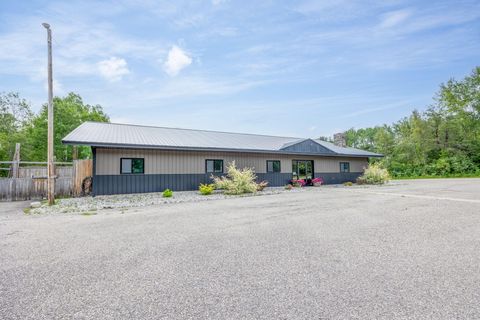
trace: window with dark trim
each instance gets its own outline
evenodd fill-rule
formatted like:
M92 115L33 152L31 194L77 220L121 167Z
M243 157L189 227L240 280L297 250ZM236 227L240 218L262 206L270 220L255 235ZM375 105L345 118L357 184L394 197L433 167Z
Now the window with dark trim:
M144 174L144 158L121 158L120 161L120 174Z
M267 173L276 173L281 171L281 167L280 162L279 160L268 160L266 161L267 169Z
M346 173L350 172L350 163L348 162L340 162L340 172L348 172Z
M213 159L207 159L206 162L206 172L209 173L223 173L223 160Z

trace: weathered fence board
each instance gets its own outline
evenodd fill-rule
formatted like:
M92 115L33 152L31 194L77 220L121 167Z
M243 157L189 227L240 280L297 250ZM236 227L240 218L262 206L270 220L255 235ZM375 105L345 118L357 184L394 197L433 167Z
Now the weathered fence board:
M82 192L82 186L83 180L87 177L92 176L93 168L93 160L75 160L73 167L73 179L72 194L75 196L80 196Z
M18 177L21 178L36 178L47 177L47 167L43 166L32 166L30 167L21 167L19 168ZM72 166L56 166L55 169L55 175L58 177L72 177L73 175L73 171Z
M22 200L41 199L47 197L47 167L36 166L34 167L20 167L18 173L19 178L0 178L0 201L9 201ZM55 180L55 196L80 196L82 191L82 183L85 178L92 175L92 160L75 160L72 166L59 166L55 168L56 179Z
M47 179L17 178L18 179L10 178L0 179L0 201L13 201L20 200L41 199L47 197ZM72 195L72 189L73 183L72 178L58 178L55 182L55 196L68 196Z

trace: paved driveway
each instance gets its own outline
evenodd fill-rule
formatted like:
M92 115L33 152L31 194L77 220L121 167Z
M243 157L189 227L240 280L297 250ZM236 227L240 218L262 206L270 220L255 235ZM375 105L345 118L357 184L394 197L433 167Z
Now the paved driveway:
M143 318L220 319L480 319L480 179L399 181L395 186L370 188L319 188L300 193L167 205L120 212L102 212L97 215L24 216L0 204L0 319L139 319Z

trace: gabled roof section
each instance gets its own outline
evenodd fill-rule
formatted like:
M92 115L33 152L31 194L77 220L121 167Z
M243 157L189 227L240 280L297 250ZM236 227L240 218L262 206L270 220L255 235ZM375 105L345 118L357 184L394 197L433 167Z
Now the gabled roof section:
M311 139L300 139L294 142L286 143L280 150L292 152L319 154L323 154L328 155L334 154L336 153L327 148L316 141Z
M383 155L381 154L376 153L359 149L348 147L341 147L334 144L333 143L318 139L314 139L316 142L331 150L336 154L341 155L357 156L378 157L383 157Z
M304 139L292 137L285 137L238 133L158 127L123 124L92 122L84 122L61 141L65 144L84 145L99 147L130 148L180 150L201 150L269 153L296 154L310 155L315 154L331 156L377 157L381 155L353 148L342 148L321 140L313 139Z

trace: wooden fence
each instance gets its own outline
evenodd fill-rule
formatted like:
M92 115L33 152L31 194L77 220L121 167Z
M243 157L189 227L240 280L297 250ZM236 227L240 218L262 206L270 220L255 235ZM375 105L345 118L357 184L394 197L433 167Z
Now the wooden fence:
M93 172L93 160L75 160L74 163L72 173L72 196L80 196L82 193L82 183L86 177L91 177Z
M44 166L31 166L27 167L18 167L18 177L0 178L0 201L13 201L20 200L41 199L47 197L47 168ZM56 166L55 171L56 178L55 181L55 196L80 196L82 192L82 183L85 177L92 176L92 160L75 160L71 165L63 166Z

